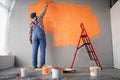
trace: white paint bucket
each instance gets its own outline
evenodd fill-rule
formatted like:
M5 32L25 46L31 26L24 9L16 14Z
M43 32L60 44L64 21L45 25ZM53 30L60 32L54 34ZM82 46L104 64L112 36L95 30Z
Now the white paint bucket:
M52 69L52 78L54 79L58 79L62 77L63 75L63 69L61 68L55 67L53 68Z
M20 69L21 73L21 77L25 77L26 75L26 69L24 68L22 68Z
M98 76L100 71L100 67L91 67L89 68L90 72L90 76Z

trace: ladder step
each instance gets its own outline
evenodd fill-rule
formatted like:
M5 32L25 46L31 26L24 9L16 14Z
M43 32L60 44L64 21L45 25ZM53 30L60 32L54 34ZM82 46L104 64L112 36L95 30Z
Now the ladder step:
M90 60L98 61L98 59L92 59Z
M88 53L90 60L93 60L93 58L91 54L89 53Z
M78 49L84 46L86 43L85 43L80 46L76 48Z
M94 59L92 60L98 61L98 59Z
M91 53L91 52L95 52L93 51L87 51Z
M90 45L90 43L85 43L86 45Z
M88 35L81 35L81 37L86 37Z

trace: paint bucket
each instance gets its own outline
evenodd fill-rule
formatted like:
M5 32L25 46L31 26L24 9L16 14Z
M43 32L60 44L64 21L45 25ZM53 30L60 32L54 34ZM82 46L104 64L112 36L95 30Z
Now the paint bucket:
M42 67L42 74L43 74L47 75L49 72L49 67L45 65Z
M20 69L21 73L21 77L26 77L26 69L25 68L22 68Z
M100 71L100 67L91 67L89 68L90 72L90 76L98 76Z
M53 67L52 70L52 78L55 79L60 79L63 75L63 69L58 67Z

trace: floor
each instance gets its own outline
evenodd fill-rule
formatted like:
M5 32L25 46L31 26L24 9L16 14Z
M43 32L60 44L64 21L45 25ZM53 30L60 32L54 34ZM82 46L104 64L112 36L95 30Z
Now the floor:
M63 73L63 77L60 79L57 80L120 80L120 69L102 69L104 70L100 71L99 76L95 77L91 77L89 73L89 69L87 68L75 68L76 70L76 72L72 73ZM17 73L20 73L20 68L16 67L18 68L11 68L3 70L0 70L0 80L53 80L51 74L51 73L48 75L42 75L42 73L40 69L39 70L31 69L27 70L27 72L26 77L23 77L23 78L19 76L16 76Z

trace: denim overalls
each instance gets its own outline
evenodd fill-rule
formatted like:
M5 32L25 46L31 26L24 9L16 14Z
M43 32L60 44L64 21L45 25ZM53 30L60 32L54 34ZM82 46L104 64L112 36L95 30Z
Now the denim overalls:
M46 42L45 31L44 30L39 27L41 26L35 25L33 33L33 35L32 40L33 38L32 42L33 40L32 45L32 50L33 48L32 52L33 50L32 55L32 65L35 66L37 65L37 60L38 50L39 44L40 46L40 64L41 66L45 64L45 59L46 51L45 53L46 49Z

